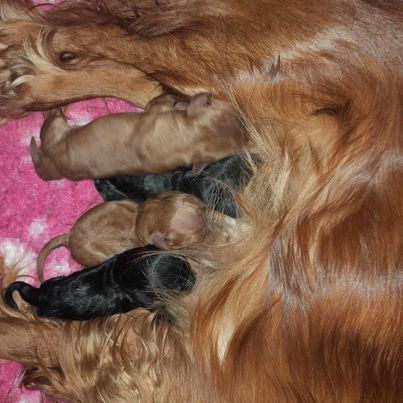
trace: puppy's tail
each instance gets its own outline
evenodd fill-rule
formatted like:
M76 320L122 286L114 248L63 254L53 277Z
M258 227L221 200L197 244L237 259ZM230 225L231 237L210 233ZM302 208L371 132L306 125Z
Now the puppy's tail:
M7 305L13 308L18 308L13 298L13 292L18 291L23 299L30 304L36 305L37 293L38 289L26 283L21 281L17 281L10 284L6 289L4 296L4 300Z
M50 252L55 249L62 246L68 247L68 233L57 236L50 240L41 250L38 256L36 266L39 281L42 283L43 281L43 266L46 259Z

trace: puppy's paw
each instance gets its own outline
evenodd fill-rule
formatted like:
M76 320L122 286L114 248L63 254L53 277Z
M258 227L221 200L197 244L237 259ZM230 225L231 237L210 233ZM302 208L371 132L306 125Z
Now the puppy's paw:
M40 165L41 163L41 152L39 147L38 146L34 137L31 137L30 146L29 144L30 155L34 166L36 167Z
M62 110L59 108L54 108L43 112L43 114L45 118L45 120L53 120L59 118L60 118L65 121L65 117Z
M44 180L47 180L52 179L51 178L48 173L44 166L43 161L43 156L41 148L39 147L38 146L34 138L32 136L29 148L30 152L31 159L36 173L38 176Z
M43 146L42 146L45 152L49 152L53 148L52 144L56 141L60 140L70 128L62 111L60 108L55 108L44 112L45 120L43 124L40 132L40 136ZM46 140L47 137L49 141Z

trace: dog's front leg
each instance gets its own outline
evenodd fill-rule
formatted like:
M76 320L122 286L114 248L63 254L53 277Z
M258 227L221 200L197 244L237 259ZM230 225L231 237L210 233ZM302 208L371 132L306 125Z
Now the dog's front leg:
M24 317L22 313L19 317L6 308L3 313L0 306L0 359L14 360L24 364L31 365L39 360L43 366L55 366L57 362L58 340L60 337L61 329L56 323L52 324L50 322L37 320L32 318Z
M77 12L77 23L60 26L57 18L52 22L52 14L48 15L45 21L12 21L0 22L0 61L4 68L0 76L0 116L7 117L22 116L26 111L47 109L76 100L100 96L113 96L125 99L139 106L143 106L152 98L161 93L158 82L166 87L191 95L201 92L209 92L219 97L225 97L226 85L236 71L248 68L249 56L242 53L228 54L238 47L230 45L229 41L237 41L230 36L222 38L231 22L220 16L218 26L213 23L214 17L207 13L205 17L198 17L197 30L193 30L192 23L182 21L183 29L173 29L172 13L161 11L157 25L152 13L133 21L137 29L133 32L113 24L97 24L87 20L84 25ZM188 10L186 5L178 3L178 17L184 12L191 20L193 11L196 15L204 10ZM29 27L30 33L29 37L20 34L26 31L24 27ZM57 17L64 13L61 9ZM7 38L3 45L2 38Z
M123 99L141 107L145 106L149 100L161 93L158 83L133 66L111 60L102 59L88 60L73 69L64 69L57 65L45 52L43 46L46 41L46 34L48 27L42 23L30 21L0 21L0 117L12 118L21 116L30 111L50 109L73 101L101 96L110 96Z
M147 104L149 100L161 93L158 83L149 78L133 67L112 61L97 61L77 70L65 70L48 63L32 65L29 58L25 57L19 62L10 62L8 69L3 74L8 74L0 91L0 117L19 117L30 111L51 109L74 101L102 96L110 96L126 100L138 106L143 107ZM28 64L25 69L20 68L24 63Z
M81 27L62 27L57 29L52 39L52 51L61 66L70 69L80 68L80 61L84 61L89 55L131 65L137 68L167 87L189 95L194 95L201 92L208 92L221 98L227 89L225 84L235 70L228 68L234 58L227 54L231 48L230 44L218 41L219 33L210 32L208 24L200 32L194 33L190 28L188 32L180 33L168 33L160 36L148 38L137 35L131 35L116 25L100 25ZM247 56L242 60L237 60L238 65L241 61L246 66Z

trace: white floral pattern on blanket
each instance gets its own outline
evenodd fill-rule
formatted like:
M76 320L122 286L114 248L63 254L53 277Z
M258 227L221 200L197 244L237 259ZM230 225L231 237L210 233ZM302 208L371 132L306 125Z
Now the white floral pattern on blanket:
M29 155L28 145L32 136L38 139L40 128L43 118L41 113L33 113L26 118L9 122L0 129L0 166L1 186L0 199L1 203L0 226L0 255L5 257L6 266L18 263L21 273L33 276L26 281L36 284L35 262L38 251L51 237L67 231L81 214L102 200L96 192L92 181L73 182L66 180L45 182L36 176ZM37 403L43 401L43 397L37 392L20 388L20 366L11 362L0 362L0 402ZM67 111L67 116L71 124L80 125L88 122L98 116L114 112L120 112L136 109L121 101L106 98L72 104ZM45 277L52 277L62 274L67 274L79 266L70 259L66 249L59 249L50 255L45 267Z

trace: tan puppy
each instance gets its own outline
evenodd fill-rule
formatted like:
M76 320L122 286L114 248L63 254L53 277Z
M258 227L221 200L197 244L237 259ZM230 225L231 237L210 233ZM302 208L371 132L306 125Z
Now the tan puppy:
M63 246L69 249L72 258L82 266L89 267L99 264L111 257L127 250L149 244L153 244L160 249L178 249L202 240L207 235L206 218L207 208L199 199L191 195L175 192L166 192L153 199L148 200L140 204L130 200L126 200L103 203L91 209L80 217L69 232L56 237L49 241L40 252L37 261L38 279L43 282L43 264L50 251L59 247Z
M147 173L162 173L180 166L189 166L193 164L201 164L217 160L242 149L239 120L229 103L213 99L208 93L202 93L185 100L169 95L162 95L153 99L146 107L144 113L123 113L102 117L82 127L72 128L68 126L61 110L54 110L49 113L41 131L41 148L37 146L35 140L31 140L30 151L37 175L46 180L65 178L76 180L88 178L102 178L118 175L137 175Z

